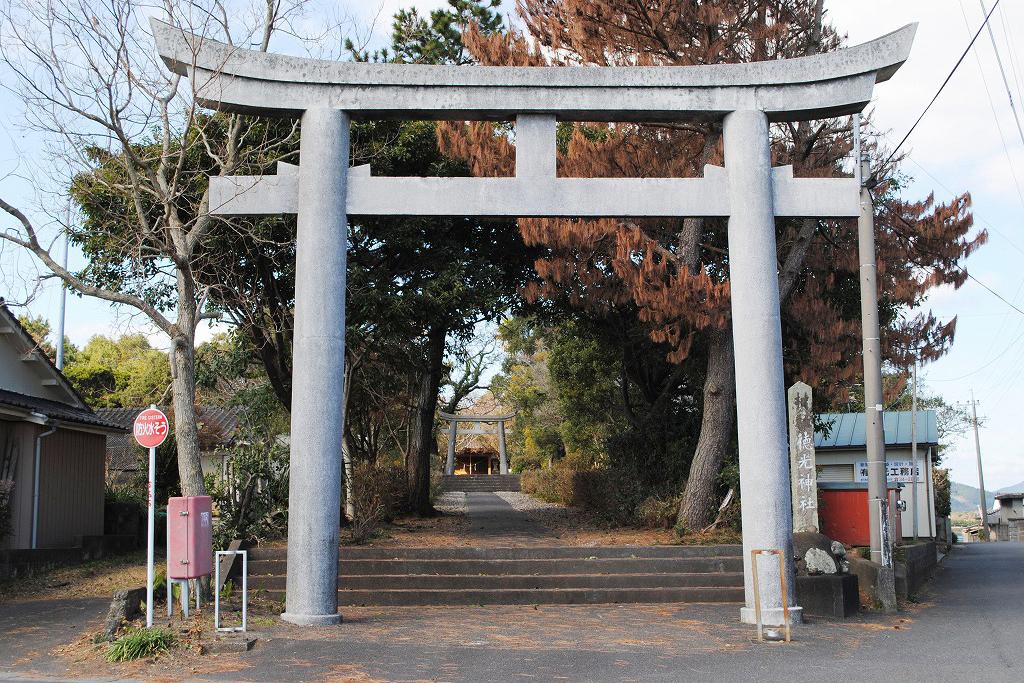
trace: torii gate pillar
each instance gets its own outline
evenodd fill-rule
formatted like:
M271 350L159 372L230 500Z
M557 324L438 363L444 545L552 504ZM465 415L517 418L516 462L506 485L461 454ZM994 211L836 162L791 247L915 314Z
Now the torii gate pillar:
M796 586L792 558L792 521L784 378L783 374L780 305L768 121L764 112L747 110L730 113L724 118L723 143L732 212L728 221L729 265L730 273L737 412L744 574L751 576L751 549L780 549L784 552L787 586ZM783 624L780 584L776 562L763 564L760 584L763 622L767 624ZM753 585L745 580L746 606L741 609L741 621L755 622ZM799 622L801 608L795 605L795 591L789 590L790 618Z
M292 404L286 609L281 618L298 625L329 625L341 622L337 607L337 582L342 472L343 393L337 389L344 385L347 236L346 196L347 174L338 170L349 167L349 115L338 109L318 107L303 112L297 199L302 207L297 220Z

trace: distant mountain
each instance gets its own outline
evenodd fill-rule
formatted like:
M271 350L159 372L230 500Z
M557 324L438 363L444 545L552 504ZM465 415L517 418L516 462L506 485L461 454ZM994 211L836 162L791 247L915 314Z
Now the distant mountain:
M997 493L1019 493L1024 492L1024 481L1022 481L1017 483L1010 486L1004 487L998 490Z
M979 501L979 489L975 487L953 481L951 484L951 512L955 513L960 512L977 512ZM994 506L994 498L995 492L990 491L986 491L987 510L991 510Z

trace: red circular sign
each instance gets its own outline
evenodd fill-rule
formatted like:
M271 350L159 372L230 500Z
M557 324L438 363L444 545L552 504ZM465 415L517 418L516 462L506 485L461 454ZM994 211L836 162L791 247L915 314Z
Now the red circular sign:
M135 420L133 429L134 437L139 444L147 448L155 448L164 442L169 432L169 424L166 415L158 409L150 408L140 413Z

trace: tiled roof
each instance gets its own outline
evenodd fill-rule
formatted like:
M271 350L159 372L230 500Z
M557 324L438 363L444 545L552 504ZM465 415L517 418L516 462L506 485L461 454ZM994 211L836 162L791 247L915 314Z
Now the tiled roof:
M0 388L0 404L5 404L13 407L25 409L44 415L55 420L97 427L117 432L112 438L118 438L125 429L121 424L104 418L98 415L87 407L79 407L56 401L30 396Z
M200 450L209 451L232 444L242 408L234 406L196 406L199 423ZM108 470L133 470L139 467L139 448L129 433L108 438L107 443ZM99 416L116 424L122 425L129 431L137 415L149 406L121 408L101 408L96 411ZM173 411L170 406L157 406L171 419L173 428Z
M820 422L832 425L827 435L819 430L815 434L815 448L820 449L864 448L866 444L865 430L866 418L864 412L858 413L824 413L817 416ZM895 411L883 413L884 440L886 446L910 446L912 439L912 413L908 411ZM917 441L919 446L938 445L936 414L934 410L918 410L917 415Z

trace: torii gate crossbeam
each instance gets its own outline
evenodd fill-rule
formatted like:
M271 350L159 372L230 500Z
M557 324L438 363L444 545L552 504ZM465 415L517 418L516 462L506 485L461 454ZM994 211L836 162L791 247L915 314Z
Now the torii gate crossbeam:
M306 625L337 623L337 570L340 498L344 319L347 215L590 216L727 216L736 383L746 602L740 619L753 623L750 549L782 549L792 587L792 521L775 229L775 216L852 217L859 215L859 186L851 179L793 179L791 170L771 168L769 124L859 113L870 100L875 84L890 78L908 57L917 25L910 25L869 43L830 53L769 62L683 67L488 67L347 63L297 58L238 49L153 21L158 52L172 71L190 77L197 102L219 110L301 118L300 165L279 167L277 176L211 179L211 211L222 214L298 214L287 595L285 620ZM362 167L348 171L350 118L516 120L516 175L512 178L378 178ZM703 178L619 179L557 178L553 132L557 121L663 122L685 120L722 120L725 168L708 167ZM777 578L765 572L761 582L764 624L782 625L783 613ZM801 612L790 592L790 615L799 621Z

